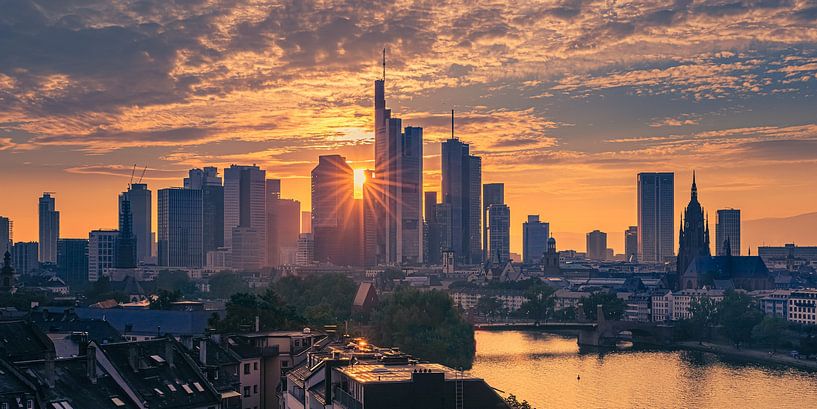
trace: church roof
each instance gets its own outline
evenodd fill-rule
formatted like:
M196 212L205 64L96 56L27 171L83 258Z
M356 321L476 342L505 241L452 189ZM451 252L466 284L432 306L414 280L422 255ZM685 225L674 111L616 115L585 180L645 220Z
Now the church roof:
M714 273L714 279L725 280L736 278L765 278L769 276L769 270L759 256L716 256L712 257L700 256L694 259L687 268L685 275Z

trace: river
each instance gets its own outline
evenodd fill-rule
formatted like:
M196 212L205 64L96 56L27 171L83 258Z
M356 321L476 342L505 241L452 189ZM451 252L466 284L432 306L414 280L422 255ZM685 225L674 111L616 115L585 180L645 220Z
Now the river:
M738 408L817 408L817 374L792 369L728 362L710 354L685 351L656 351L629 349L601 353L580 351L574 337L522 331L476 331L477 351L471 374L484 379L493 387L528 401L537 409L552 408Z

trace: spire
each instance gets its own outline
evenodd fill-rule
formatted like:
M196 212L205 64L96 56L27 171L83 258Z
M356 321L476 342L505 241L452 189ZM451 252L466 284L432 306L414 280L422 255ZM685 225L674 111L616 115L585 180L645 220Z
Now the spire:
M382 78L382 79L385 83L386 73L386 48L383 49L382 66L383 73Z
M693 171L693 177L691 191L691 195L692 199L697 199L697 193L696 178L696 174L694 169Z
M454 132L454 111L452 108L451 113L451 139L455 139Z

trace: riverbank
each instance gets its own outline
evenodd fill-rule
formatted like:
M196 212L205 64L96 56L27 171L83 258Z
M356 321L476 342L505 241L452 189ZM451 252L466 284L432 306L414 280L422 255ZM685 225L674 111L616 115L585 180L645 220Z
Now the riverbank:
M782 365L804 370L817 371L817 361L798 359L789 356L783 351L779 351L775 354L771 354L767 351L752 349L738 349L730 345L716 344L705 342L703 344L693 341L678 342L673 345L680 349L712 353L717 355L740 360L752 363L758 363Z

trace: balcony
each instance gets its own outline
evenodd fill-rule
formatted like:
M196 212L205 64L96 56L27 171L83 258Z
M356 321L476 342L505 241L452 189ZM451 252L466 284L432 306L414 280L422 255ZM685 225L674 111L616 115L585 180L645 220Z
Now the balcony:
M334 401L340 403L344 408L349 409L363 409L363 404L356 399L346 391L342 389L337 385L334 389Z

